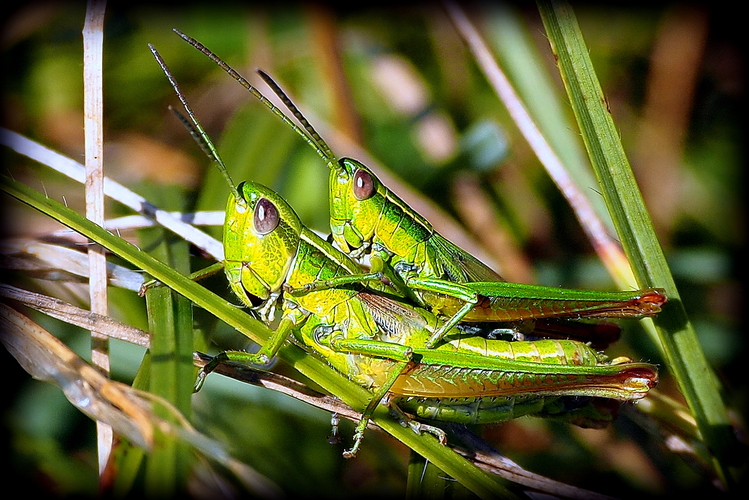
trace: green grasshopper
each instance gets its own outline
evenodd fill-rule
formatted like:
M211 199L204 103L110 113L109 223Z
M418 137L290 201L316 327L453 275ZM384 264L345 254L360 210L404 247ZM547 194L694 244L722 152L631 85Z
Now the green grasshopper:
M356 454L371 412L389 393L391 408L415 412L418 416L453 422L498 422L526 413L554 413L549 405L562 396L594 397L627 400L642 398L656 382L657 374L654 366L623 359L607 364L586 344L570 340L504 341L463 334L457 327L450 330L439 347L427 348L428 339L442 326L439 318L427 310L375 291L361 283L295 295L308 282L356 275L362 272L357 263L302 225L292 208L276 193L256 183L243 182L229 200L224 235L226 257L223 265L231 287L241 301L261 312L268 323L271 319L269 304L281 304L281 320L271 339L255 354L236 352L225 354L201 373L204 377L221 359L266 364L289 336L357 383L374 393L355 432L354 446L344 454L349 457Z
M377 292L360 283L295 295L308 282L356 275L362 271L356 263L303 225L291 207L276 193L256 183L244 182L229 199L224 233L225 253L224 268L231 287L242 302L253 307L268 323L276 306L281 303L281 320L271 339L257 353L231 352L220 355L201 372L201 379L223 360L267 364L289 336L357 383L374 392L357 427L353 447L344 453L348 458L357 454L370 414L389 393L391 409L413 411L417 416L452 422L499 422L524 414L549 415L566 412L562 396L609 398L624 401L642 398L657 381L656 367L622 358L607 364L586 344L571 340L505 341L465 335L457 328L450 329L443 343L432 349L426 347L429 338L441 326L439 318L426 310ZM445 439L434 427L414 423L416 431L427 430ZM563 406L555 411L553 402Z
M402 411L437 420L459 422L498 422L527 413L552 417L575 412L585 423L607 418L605 408L588 402L587 398L604 398L626 401L640 399L658 382L655 366L620 358L608 363L586 344L572 340L504 341L463 334L459 328L450 328L442 345L427 349L428 341L441 326L442 320L428 310L412 306L405 298L387 293L386 285L376 280L359 280L362 270L356 262L305 227L291 207L274 191L250 181L234 185L223 162L191 110L160 55L151 49L186 109L190 120L177 113L225 176L230 188L224 227L225 260L221 263L234 294L269 324L274 320L276 309L280 304L281 318L272 336L256 353L232 351L219 354L201 370L196 388L222 361L268 364L289 337L355 382L373 392L355 432L353 447L343 453L347 458L356 455L371 414L388 395L388 403L416 432L429 431L445 442L444 432L437 428L409 420ZM349 277L356 278L341 286L323 290L305 290L306 283L329 280L345 281ZM582 398L582 403L574 407L575 398Z
M338 247L355 258L370 254L370 273L360 275L359 280L387 279L413 300L448 319L427 342L427 347L435 347L449 330L460 322L502 322L511 324L510 332L519 333L520 323L531 319L531 331L539 320L537 331L561 331L564 335L586 339L611 330L602 326L579 323L573 328L553 320L561 319L606 318L636 318L656 315L666 301L664 289L650 288L632 292L624 291L606 292L564 289L534 285L509 283L487 266L436 232L429 222L383 185L370 169L358 161L350 158L337 159L327 144L283 91L267 74L258 69L260 75L303 126L303 131L237 72L199 42L176 30L177 34L216 63L297 132L326 162L330 168L329 195L332 238ZM330 288L352 282L350 275L339 279L319 281L305 285L304 290Z

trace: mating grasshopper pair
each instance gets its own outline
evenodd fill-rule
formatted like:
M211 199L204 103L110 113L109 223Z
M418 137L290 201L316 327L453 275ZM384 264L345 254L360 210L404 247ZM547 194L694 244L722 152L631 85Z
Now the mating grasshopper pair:
M357 427L353 447L343 454L355 456L371 413L384 398L406 423L405 412L421 417L454 422L498 422L524 414L563 417L580 425L597 426L611 418L611 411L598 397L624 401L642 398L657 382L656 367L622 358L609 362L586 344L575 340L506 341L484 338L487 328L467 329L464 322L499 322L500 330L518 331L521 322L530 322L530 335L545 336L544 331L558 329L595 335L595 325L562 323L569 318L636 317L656 314L666 299L661 289L606 293L560 289L507 283L486 266L435 232L428 223L388 190L363 164L348 158L337 160L325 142L269 76L260 73L303 125L303 131L234 70L198 42L177 31L181 37L206 54L298 132L330 166L331 233L338 249L303 226L291 207L277 193L249 181L234 187L225 167L157 52L153 51L185 107L190 119L180 116L224 174L231 189L224 229L225 260L221 264L237 297L269 324L279 303L282 317L274 334L258 353L230 352L218 356L201 372L198 383L223 360L266 364L290 336L346 376L373 392ZM372 268L367 272L341 248L355 257L370 253ZM430 431L444 442L444 434L437 428L412 422L413 429Z

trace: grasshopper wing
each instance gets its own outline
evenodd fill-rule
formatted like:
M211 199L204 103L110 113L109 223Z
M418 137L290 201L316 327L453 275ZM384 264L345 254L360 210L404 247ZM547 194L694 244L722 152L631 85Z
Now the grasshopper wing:
M431 236L431 241L439 256L439 262L443 262L444 279L457 283L472 282L487 282L498 281L502 282L507 281L483 263L448 240L440 235L436 233Z

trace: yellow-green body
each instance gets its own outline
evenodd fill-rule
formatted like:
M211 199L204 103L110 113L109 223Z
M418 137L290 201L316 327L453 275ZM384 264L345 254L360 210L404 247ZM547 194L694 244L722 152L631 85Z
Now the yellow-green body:
M369 252L373 270L383 272L406 289L422 305L447 318L444 328L434 334L428 345L433 346L458 322L516 322L525 320L642 317L657 314L666 299L663 289L645 289L634 292L605 292L563 289L541 286L509 283L484 264L436 232L430 223L381 183L371 170L357 160L343 158L335 162L327 162L331 168L329 183L330 221L332 238L338 247L348 254L358 257ZM588 327L580 325L580 333L585 337Z
M240 300L270 324L280 303L281 317L276 330L257 353L225 352L203 368L198 384L223 359L266 364L292 335L304 348L373 393L356 430L354 447L343 454L352 457L357 451L371 413L384 398L420 416L458 422L507 420L521 412L543 415L565 414L564 398L608 398L624 401L642 398L657 382L657 369L652 365L623 360L607 363L585 344L568 340L545 340L533 342L493 340L463 333L457 326L457 316L466 314L466 306L447 323L426 309L413 305L414 294L397 279L394 289L385 285L380 272L366 274L355 262L303 226L292 208L269 188L247 182L235 188L221 159L185 100L162 60L157 57L189 114L192 123L180 115L211 158L217 162L232 190L227 206L224 230L225 271L231 287ZM399 222L387 230L397 238L401 237L411 250L386 263L398 272L412 273L414 264L435 267L428 272L440 277L438 283L422 283L421 290L455 296L453 282L502 280L466 252L458 251L452 261L434 252L442 242L450 249L459 249L434 233L427 235L432 226L404 206L390 204L382 219ZM237 73L198 42L180 33L182 37L213 59L284 120L289 120ZM583 420L606 420L596 405L583 403L577 407L594 411L583 414ZM452 272L476 268L476 275L458 276ZM334 230L334 238L348 238L346 226L340 231ZM324 143L316 133L309 143L318 148ZM315 289L314 283L334 283L333 287ZM326 145L318 150L325 156L329 150ZM297 118L307 123L297 110ZM444 440L444 432L434 432Z
M548 396L590 396L630 400L644 396L657 379L655 367L644 363L607 364L586 344L570 340L504 341L463 334L457 327L450 330L442 343L432 349L427 348L427 341L442 322L428 310L412 306L401 297L389 295L385 285L353 283L347 286L298 294L292 292L311 282L329 280L362 272L355 262L303 226L294 212L282 198L267 188L250 182L239 185L240 197L229 197L225 227L225 270L231 287L242 301L255 307L267 302L280 303L285 330L278 333L284 337L293 332L297 341L354 381L369 389L376 390L390 384L387 391L395 397L423 399ZM266 213L276 209L278 223L266 234L260 234L255 227L258 212ZM408 362L397 377L393 379L393 372L407 356ZM278 338L268 344L280 345Z
M335 168L331 168L329 183L329 201L331 233L336 245L347 254L359 252L381 252L387 255L389 265L396 269L404 265L402 273L411 273L419 276L438 278L457 283L504 281L497 273L437 233L428 221L382 184L370 169L354 159L344 158L336 162ZM362 182L371 188L361 188Z
M447 332L461 321L520 321L547 318L604 317L638 317L656 314L666 299L662 289L650 289L628 295L618 294L599 294L569 301L563 296L565 291L546 287L533 287L531 301L539 307L518 307L518 300L502 284L504 280L484 264L437 233L428 222L384 186L371 171L358 161L348 158L337 159L326 143L278 85L266 74L259 70L260 75L301 123L303 128L297 126L248 81L199 42L177 31L180 36L215 62L300 135L330 166L329 196L332 238L343 251L354 256L371 253L374 273L383 273L398 287L400 294L448 318L428 342L428 347L434 347ZM595 338L599 331L581 324L579 338ZM477 283L484 283L481 292L477 291ZM564 326L565 335L570 335L570 327ZM506 298L515 298L509 305ZM533 315L528 317L525 311L531 311ZM209 153L216 157L215 148ZM479 302L480 295L487 299ZM549 332L548 323L543 330Z

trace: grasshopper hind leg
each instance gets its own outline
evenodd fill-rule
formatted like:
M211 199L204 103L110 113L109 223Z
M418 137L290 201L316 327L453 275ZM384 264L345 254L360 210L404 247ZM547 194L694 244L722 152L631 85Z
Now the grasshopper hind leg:
M356 456L361 445L366 428L375 409L386 396L390 388L398 377L406 368L410 360L406 360L400 362L389 378L389 380L378 389L363 411L362 416L355 429L353 440L354 442L351 448L343 451L343 457L348 459ZM410 359L410 350L406 356Z
M444 430L437 427L422 423L415 420L407 415L395 404L389 402L388 406L391 412L399 421L403 427L408 427L419 436L424 433L428 433L434 436L442 446L447 445L447 436ZM368 410L359 422L354 433L354 442L351 448L343 452L344 458L351 458L355 457L359 450L364 435L364 431L368 425L369 421ZM336 429L337 430L334 424L334 434Z

